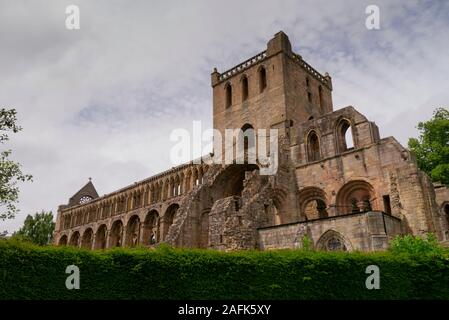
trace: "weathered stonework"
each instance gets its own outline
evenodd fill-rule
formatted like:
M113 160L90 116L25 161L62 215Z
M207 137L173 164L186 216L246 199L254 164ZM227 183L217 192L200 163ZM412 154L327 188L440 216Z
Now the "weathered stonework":
M59 206L55 234L55 244L98 249L120 246L155 245L164 241L174 246L208 248L222 250L251 249L301 248L306 235L315 248L323 250L384 250L395 235L408 233L420 236L433 231L441 242L449 240L449 189L440 185L433 185L428 177L418 169L414 157L392 137L381 138L378 127L351 106L334 111L332 99L332 80L328 74L322 75L291 50L289 39L283 32L279 32L268 43L265 51L221 74L215 69L211 76L213 91L213 125L224 136L225 129L277 129L279 138L277 174L265 176L260 174L260 163L220 165L206 163L181 165L100 198L90 182L71 198L68 205Z

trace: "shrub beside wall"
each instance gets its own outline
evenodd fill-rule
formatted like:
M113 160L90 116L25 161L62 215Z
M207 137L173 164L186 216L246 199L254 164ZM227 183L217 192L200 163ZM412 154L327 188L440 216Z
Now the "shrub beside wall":
M288 250L264 252L248 251L229 253L201 250L174 249L163 247L156 250L140 249L116 249L105 251L90 251L66 247L41 247L10 241L0 241L0 299L449 299L449 255L445 252L434 255L411 256L407 254L377 253L331 253ZM366 290L365 282L368 275L365 271L368 265L377 265L380 269L380 290ZM68 276L65 272L67 265L77 265L80 270L80 290L68 290L65 285Z

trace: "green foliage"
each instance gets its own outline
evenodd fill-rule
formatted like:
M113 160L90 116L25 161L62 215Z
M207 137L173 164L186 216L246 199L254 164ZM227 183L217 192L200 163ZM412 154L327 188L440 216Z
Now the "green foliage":
M434 234L428 233L426 239L418 236L409 235L401 236L396 236L390 243L389 249L392 253L397 254L423 255L442 255L443 250Z
M449 110L442 108L436 109L432 118L428 121L419 123L417 127L420 132L419 138L410 138L408 142L408 147L416 156L419 168L431 176L432 180L441 182L449 186Z
M313 249L313 243L309 236L308 235L304 235L302 239L302 250L307 251L312 251Z
M146 248L129 249L119 248L102 251L91 251L69 247L38 246L11 240L0 240L0 299L234 299L238 300L261 299L430 299L449 299L449 257L446 251L434 256L411 256L406 254L396 255L390 252L372 253L360 253L326 252L297 250L224 252L208 250L176 249L166 246L153 250ZM365 288L366 268L370 265L376 265L380 267L381 290L369 290ZM67 266L74 264L80 268L80 290L67 290L64 283L68 276L65 272Z
M42 211L41 213L37 213L33 216L29 215L25 219L23 227L12 236L17 239L31 242L38 245L45 245L51 243L53 237L53 233L55 225L53 221L53 216L52 212L48 212Z
M31 181L32 176L22 173L20 164L10 160L11 150L2 150L0 153L0 220L13 218L18 211L16 204L18 201L19 193L18 182ZM17 125L16 110L14 109L9 110L2 108L0 111L0 144L4 144L9 139L8 132L16 133L22 129Z

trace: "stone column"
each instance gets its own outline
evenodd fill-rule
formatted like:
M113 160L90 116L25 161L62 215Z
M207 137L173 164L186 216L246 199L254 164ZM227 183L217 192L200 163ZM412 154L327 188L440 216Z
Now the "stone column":
M110 247L110 231L108 230L106 230L105 235L105 249L111 248Z
M96 234L94 233L92 233L92 237L91 248L90 248L91 250L95 249Z

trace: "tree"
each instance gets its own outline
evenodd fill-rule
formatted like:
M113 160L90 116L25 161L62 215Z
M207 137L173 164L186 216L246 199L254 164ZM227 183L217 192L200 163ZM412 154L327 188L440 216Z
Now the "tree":
M21 165L9 159L12 150L5 150L0 152L0 220L14 218L15 214L19 211L15 204L18 202L19 193L18 182L32 181L32 176L27 174L23 174L21 170ZM17 113L15 109L8 110L3 108L0 111L0 144L3 144L9 140L8 132L16 133L19 132L22 128L16 124L17 120L16 115Z
M425 122L419 122L417 127L420 132L419 138L410 138L408 142L409 149L415 154L419 168L431 176L432 180L435 182L440 182L449 186L449 111L444 108L437 108L434 112L433 117L429 120Z
M40 213L35 213L34 217L30 215L27 216L24 222L23 226L20 230L13 234L12 238L28 241L40 245L45 245L51 243L53 237L53 233L55 225L53 221L53 216L52 212L47 212L43 211Z

